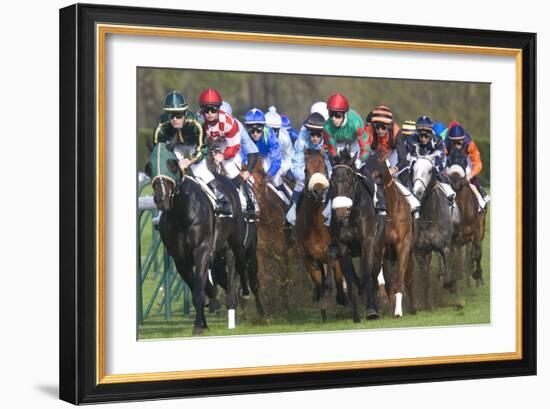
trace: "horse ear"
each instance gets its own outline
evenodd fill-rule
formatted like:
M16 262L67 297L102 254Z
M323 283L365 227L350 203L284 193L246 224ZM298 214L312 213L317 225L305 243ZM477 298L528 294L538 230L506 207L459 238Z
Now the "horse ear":
M152 172L152 167L151 162L148 162L144 167L144 172L150 179Z

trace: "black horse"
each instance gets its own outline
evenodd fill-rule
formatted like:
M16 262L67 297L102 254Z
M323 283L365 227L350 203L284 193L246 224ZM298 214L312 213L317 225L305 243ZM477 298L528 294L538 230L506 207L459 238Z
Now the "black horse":
M346 148L339 155L331 159L332 165L332 172L330 180L330 195L332 202L332 213L330 229L332 239L329 247L327 285L332 288L333 265L336 259L340 259L340 264L344 273L348 290L348 296L352 302L354 323L360 321L357 302L357 296L354 290L355 278L352 261L352 257L359 256L361 281L366 298L367 311L366 319L375 319L379 317L377 308L374 265L375 249L375 241L377 226L372 193L374 189L374 183L368 172L358 172L355 166L356 154L352 157Z
M241 211L241 216L233 215L236 217L241 217L239 224L243 238L243 248L245 260L244 268L239 273L241 288L240 292L244 303L249 297L251 289L255 299L256 310L260 320L264 319L265 314L260 297L260 287L258 269L257 247L258 239L256 219L244 218ZM234 189L242 189L243 194L247 194L246 189L252 189L247 186L245 181L239 176L232 180L230 185L225 183L231 180L226 177L224 169L222 165L214 161L214 155L220 151L219 143L212 142L208 144L206 161L209 169L215 176L218 182L223 181L225 185L222 189L224 193L228 189L237 194ZM211 263L211 268L214 285L219 284L223 289L227 291L227 282L226 261L223 253L218 253ZM240 204L240 200L236 202Z
M429 155L418 157L412 167L413 193L421 203L420 216L418 222L418 230L414 250L415 255L419 268L423 275L424 281L424 302L426 307L430 309L429 294L429 274L432 255L434 251L440 254L442 262L440 277L444 287L452 292L456 292L456 279L451 276L449 264L451 247L453 235L453 226L451 218L451 209L449 201L440 187L437 177L437 169L434 165L434 158Z
M223 176L217 176L219 185L224 188L226 197L231 205L234 217L219 218L215 217L212 204L205 193L197 183L185 177L179 182L181 175L173 149L174 140L170 144L158 143L154 148L151 155L151 172L154 200L158 209L163 211L158 227L161 239L169 254L174 260L177 270L191 290L196 315L193 330L194 335L200 334L208 327L204 313L205 299L205 291L208 287L208 269L211 258L222 253L226 263L227 277L226 303L228 311L228 328L235 328L235 310L237 303L237 272L242 273L245 267L245 258L242 244L244 228L242 214L237 195L231 181Z

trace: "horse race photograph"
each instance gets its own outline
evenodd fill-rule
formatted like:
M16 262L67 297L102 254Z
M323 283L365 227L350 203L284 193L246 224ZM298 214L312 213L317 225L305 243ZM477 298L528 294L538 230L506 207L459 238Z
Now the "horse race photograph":
M427 327L487 325L491 323L491 268L490 257L491 205L491 83L310 75L301 74L137 67L136 203L137 255L137 339L144 340L190 337L226 336Z

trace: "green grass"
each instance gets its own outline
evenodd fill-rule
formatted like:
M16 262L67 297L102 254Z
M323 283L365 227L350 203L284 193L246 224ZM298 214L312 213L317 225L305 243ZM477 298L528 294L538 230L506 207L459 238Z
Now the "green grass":
M490 323L490 212L489 208L486 226L486 234L483 243L483 253L482 264L485 283L484 287L475 287L472 278L470 287L466 285L466 280L461 280L459 295L451 296L445 291L438 288L433 276L431 290L436 296L436 307L432 310L420 310L414 315L408 313L406 297L404 301L404 316L400 319L394 319L389 312L384 312L379 320L367 322L364 318L365 306L361 305L361 323L353 323L351 315L351 307L335 306L328 311L328 319L326 323L321 322L319 310L313 302L297 306L286 313L274 314L267 317L265 322L260 323L253 308L253 300L249 301L246 308L237 310L237 329L227 330L227 316L225 308L214 314L207 313L206 317L209 328L203 335L208 336L224 336L279 333L357 330L391 328L486 324ZM193 326L194 312L192 308L189 315L183 314L183 301L181 293L177 299L172 301L172 315L170 319L165 319L165 308L161 305L164 288L153 302L153 307L150 314L138 328L139 339L153 339L191 336ZM143 289L144 309L150 301L154 290L163 275L159 272L155 279L155 272L151 271L144 283ZM150 221L149 220L142 236L142 264L145 260L146 250L150 244L152 233ZM418 302L422 295L419 289L419 278L417 274L416 297ZM158 252L158 270L162 269L162 252ZM432 266L436 266L436 256L432 261ZM456 308L457 303L462 304L464 308ZM217 298L223 302L223 293Z

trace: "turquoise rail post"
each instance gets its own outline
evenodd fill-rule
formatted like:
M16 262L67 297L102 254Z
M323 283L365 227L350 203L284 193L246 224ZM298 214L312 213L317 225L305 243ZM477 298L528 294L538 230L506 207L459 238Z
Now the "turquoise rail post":
M167 251L164 247L163 257L164 265L164 270L163 274L164 280L164 296L165 318L167 320L171 318L171 270L172 272L171 266L172 260Z

